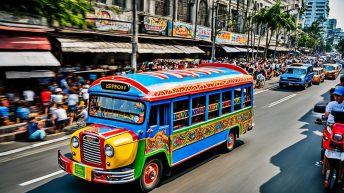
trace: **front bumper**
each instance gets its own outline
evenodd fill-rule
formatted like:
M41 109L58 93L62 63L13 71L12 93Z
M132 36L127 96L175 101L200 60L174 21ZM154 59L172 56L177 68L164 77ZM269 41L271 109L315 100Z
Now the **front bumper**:
M303 82L293 82L280 80L279 83L281 86L303 86L306 84Z
M134 169L129 167L125 168L110 170L104 170L100 168L96 168L73 161L70 153L68 154L62 155L59 149L58 154L58 163L61 169L72 175L76 176L85 180L99 183L112 184L122 184L130 182L135 180L134 175Z

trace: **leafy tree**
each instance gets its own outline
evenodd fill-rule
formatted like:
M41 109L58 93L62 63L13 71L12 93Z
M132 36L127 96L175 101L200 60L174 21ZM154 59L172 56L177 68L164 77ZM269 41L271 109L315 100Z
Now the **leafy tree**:
M62 27L67 26L74 27L87 28L87 23L85 19L87 12L91 9L90 4L88 0L3 0L0 5L0 10L7 11L13 13L17 15L26 14L31 14L41 16L46 18L48 22L48 25L55 25L55 23Z
M336 47L337 51L341 53L343 56L344 54L344 39L341 39L341 40Z

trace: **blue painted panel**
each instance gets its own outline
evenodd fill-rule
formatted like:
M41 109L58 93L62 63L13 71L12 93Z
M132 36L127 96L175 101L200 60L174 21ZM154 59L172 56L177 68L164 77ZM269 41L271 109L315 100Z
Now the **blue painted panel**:
M195 143L191 144L179 149L172 152L172 164L174 164L195 154L220 142L225 140L228 132L228 130L226 130L219 133L204 139Z

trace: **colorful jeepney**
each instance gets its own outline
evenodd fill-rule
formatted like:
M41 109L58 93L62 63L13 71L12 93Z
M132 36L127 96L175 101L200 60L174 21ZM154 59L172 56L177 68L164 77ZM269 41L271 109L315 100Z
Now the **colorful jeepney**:
M58 163L62 169L73 175L89 181L112 184L117 184L137 181L143 191L148 191L156 187L162 175L168 173L172 167L177 165L202 152L222 144L225 150L230 151L235 147L236 138L252 129L253 103L253 79L246 71L239 67L228 64L211 63L213 64L202 64L197 68L182 70L145 72L123 76L114 76L98 79L91 85L90 90L88 126L75 132L71 135L70 148L72 152L64 155L59 151L58 156Z

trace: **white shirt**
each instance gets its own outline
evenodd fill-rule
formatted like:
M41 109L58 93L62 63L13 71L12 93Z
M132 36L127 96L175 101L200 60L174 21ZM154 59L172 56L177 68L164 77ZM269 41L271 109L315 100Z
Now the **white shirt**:
M70 94L68 97L67 102L68 100L68 106L74 105L78 105L77 104L79 101L78 95L76 94Z
M335 101L331 101L331 103L330 101L326 107L326 112L329 112L330 114L329 113L328 120L326 120L330 123L334 123L335 121L334 122L334 117L331 113L332 111L339 111L344 112L344 102L343 102L339 104L337 104L339 103Z
M60 121L68 119L67 115L66 110L62 109L63 108L59 108L54 111L54 117L58 120L56 121Z
M88 89L84 88L81 90L82 97L84 100L88 100L89 98Z
M34 99L35 93L31 90L27 90L23 92L24 100L27 101L34 101Z
M62 103L63 99L63 95L62 94L58 94L56 95L52 95L51 98L52 102L58 103Z

